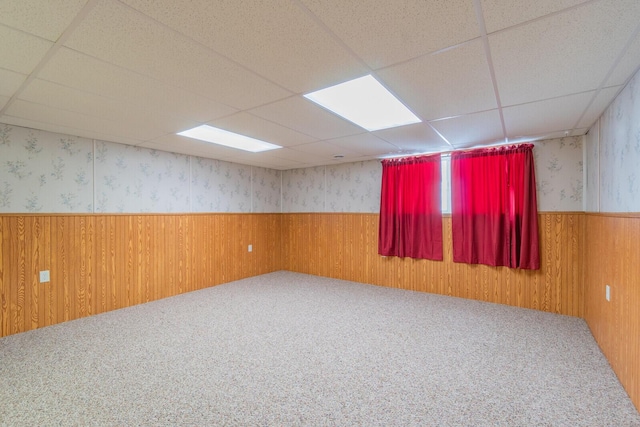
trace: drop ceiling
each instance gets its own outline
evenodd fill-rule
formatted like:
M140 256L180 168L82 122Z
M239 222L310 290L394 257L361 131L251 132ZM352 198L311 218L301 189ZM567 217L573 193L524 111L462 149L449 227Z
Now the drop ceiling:
M584 134L640 67L640 0L371 0L189 0L53 0L45 1L1 0L0 5L0 122L72 135L282 170L400 155L451 150L491 144ZM305 99L303 94L371 73L423 121L419 124L368 132ZM278 151L251 153L192 140L175 134L200 124L207 124L283 146Z

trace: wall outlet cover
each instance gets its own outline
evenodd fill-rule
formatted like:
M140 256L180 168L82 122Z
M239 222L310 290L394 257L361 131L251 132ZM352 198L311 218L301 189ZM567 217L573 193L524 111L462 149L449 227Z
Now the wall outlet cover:
M46 271L40 271L40 283L46 283L50 281L50 271L48 270L44 270Z

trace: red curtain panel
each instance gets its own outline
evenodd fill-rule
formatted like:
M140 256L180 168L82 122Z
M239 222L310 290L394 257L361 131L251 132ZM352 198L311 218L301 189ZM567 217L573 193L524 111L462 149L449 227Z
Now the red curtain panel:
M441 185L441 154L383 160L380 218L379 223L379 255L439 260L443 260L442 239Z
M532 144L518 145L451 153L452 223L453 261L456 262L527 269L539 269L540 263L538 235L538 220L535 175Z

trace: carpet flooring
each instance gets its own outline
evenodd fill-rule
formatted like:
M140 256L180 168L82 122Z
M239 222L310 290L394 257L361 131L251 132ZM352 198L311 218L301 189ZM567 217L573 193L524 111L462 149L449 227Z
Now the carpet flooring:
M288 272L276 272L0 339L0 426L623 426L640 426L640 416L609 366L583 319L493 304L348 282Z

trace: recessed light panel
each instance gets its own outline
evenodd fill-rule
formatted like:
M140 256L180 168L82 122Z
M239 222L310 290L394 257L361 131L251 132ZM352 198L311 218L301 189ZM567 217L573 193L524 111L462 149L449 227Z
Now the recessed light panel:
M421 122L421 120L416 116L384 87L371 75L362 77L304 95L308 99L367 130L372 131L401 126Z
M282 148L281 146L277 145L228 131L207 125L202 125L176 134L232 148L253 152L259 152Z

